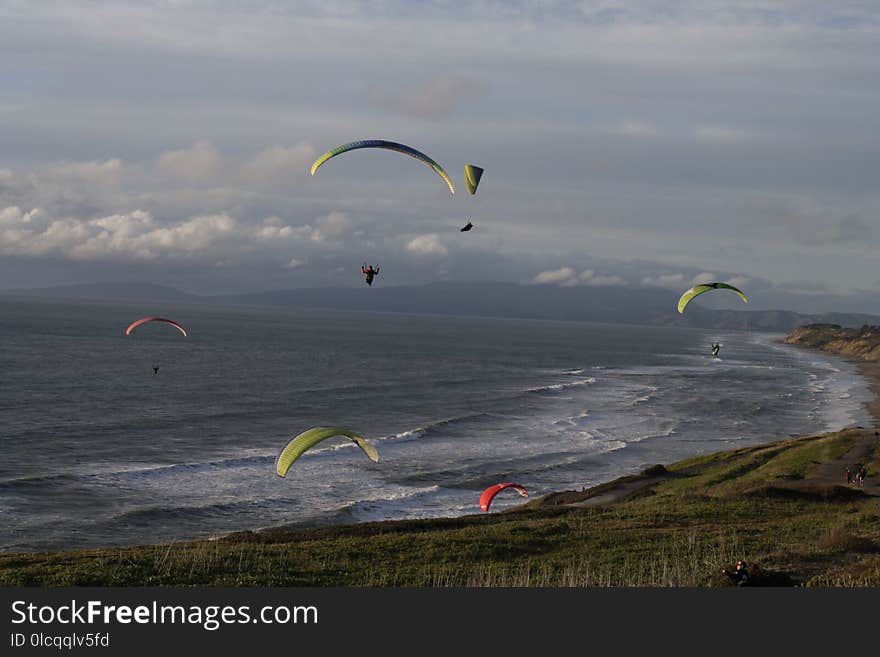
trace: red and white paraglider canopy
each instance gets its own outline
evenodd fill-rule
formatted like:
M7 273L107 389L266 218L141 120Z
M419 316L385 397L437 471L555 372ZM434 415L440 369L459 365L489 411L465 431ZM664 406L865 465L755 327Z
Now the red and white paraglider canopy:
M158 317L147 317L138 320L129 325L125 331L126 335L130 335L133 330L146 323L153 322L161 322L169 324L178 329L184 336L188 335L186 330L182 325L175 321L170 319Z
M480 507L484 512L488 512L491 504L495 496L501 491L508 488L512 488L524 497L528 497L528 491L521 485L514 483L501 483L488 487L482 494L480 500Z

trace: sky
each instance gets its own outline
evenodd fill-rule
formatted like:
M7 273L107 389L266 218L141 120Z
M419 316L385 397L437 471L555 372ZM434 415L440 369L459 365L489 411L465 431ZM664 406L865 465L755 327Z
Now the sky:
M502 281L561 286L620 285L681 289L709 279L740 283L757 303L816 310L871 292L880 280L880 8L868 1L662 1L290 2L247 0L0 1L0 289L105 281L153 282L204 295L302 287L363 285L358 268L364 260L381 266L381 285L419 284L434 281ZM334 158L311 177L308 170L316 157L339 144L366 137L410 143L443 165L457 184L455 196L429 167L395 153L363 150ZM462 171L467 162L486 168L477 196L467 194ZM866 309L880 313L880 295ZM458 231L470 218L474 231Z

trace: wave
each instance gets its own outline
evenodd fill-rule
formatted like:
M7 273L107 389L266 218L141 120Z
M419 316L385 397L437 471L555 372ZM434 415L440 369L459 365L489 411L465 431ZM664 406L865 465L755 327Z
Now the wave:
M110 480L122 478L139 479L183 473L198 473L220 468L229 469L265 464L267 462L273 463L278 453L272 452L246 456L237 456L206 461L171 464L155 464L140 466L118 466L93 472L37 475L9 479L0 482L0 491L27 488L45 488L46 486L65 485L78 482L90 482Z
M589 377L576 381L564 383L559 383L525 389L523 393L536 393L555 392L592 384L596 382L595 377Z

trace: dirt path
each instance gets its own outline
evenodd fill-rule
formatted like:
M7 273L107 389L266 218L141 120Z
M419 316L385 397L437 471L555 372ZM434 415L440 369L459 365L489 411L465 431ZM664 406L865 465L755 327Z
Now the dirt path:
M859 465L865 465L868 469L868 475L862 485L848 484L853 488L860 489L867 494L880 496L880 475L878 475L876 466L872 466L872 462L876 462L880 445L880 437L876 436L873 430L865 430L858 437L851 449L841 458L823 463L808 477L807 481L824 486L847 486L845 478L845 470L849 466L855 481L855 475Z
M659 475L644 478L634 481L623 482L612 488L596 494L582 501L569 503L569 506L587 508L611 504L623 500L639 490L652 485L668 477L667 476Z
M880 436L875 436L873 429L860 431L851 448L842 457L819 464L806 478L795 481L774 481L774 487L809 491L813 493L848 487L873 496L880 496ZM590 489L553 493L523 506L563 506L588 508L613 504L628 498L643 489L676 475L666 472L629 476ZM850 466L854 481L857 469L862 463L868 467L868 475L861 486L854 483L847 485L845 479L845 469ZM679 471L678 476L685 473Z

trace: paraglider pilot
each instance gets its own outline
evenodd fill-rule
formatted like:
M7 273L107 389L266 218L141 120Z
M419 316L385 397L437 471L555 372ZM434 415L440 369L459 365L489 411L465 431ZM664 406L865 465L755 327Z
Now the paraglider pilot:
M368 267L365 262L362 268L362 272L365 277L365 281L369 287L370 285L371 287L374 276L379 275L379 266L374 269L371 263Z

